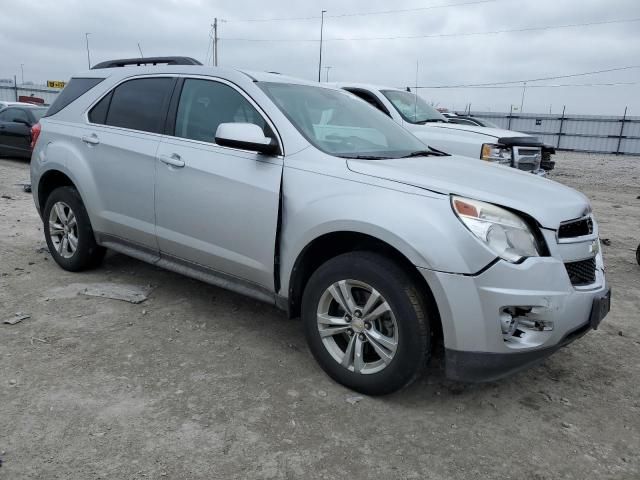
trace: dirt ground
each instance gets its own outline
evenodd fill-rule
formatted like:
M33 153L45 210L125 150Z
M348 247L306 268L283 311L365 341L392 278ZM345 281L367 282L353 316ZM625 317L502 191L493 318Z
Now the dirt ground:
M358 398L323 374L306 348L300 322L286 319L277 309L113 253L99 270L75 275L60 270L45 251L41 225L30 196L14 184L29 181L27 162L0 159L0 312L2 319L24 311L32 317L14 325L0 324L0 479L288 479L292 478L409 479L640 479L640 269L633 253L640 240L640 158L561 153L552 178L584 191L592 200L603 237L611 241L603 250L614 295L612 311L600 328L549 358L544 364L502 381L478 386L448 382L436 368L409 389L385 398ZM154 287L149 299L141 304L77 295L79 283L108 282Z

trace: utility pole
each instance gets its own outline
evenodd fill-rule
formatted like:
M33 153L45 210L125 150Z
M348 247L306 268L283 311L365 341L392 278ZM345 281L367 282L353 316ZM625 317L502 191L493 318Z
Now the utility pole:
M321 13L321 23L320 34L319 55L318 77L318 82L321 82L322 56L323 38L323 31L324 15L326 12L326 10L322 10Z
M88 68L91 69L90 51L89 48L89 42L88 38L91 33L92 32L86 32L85 35L86 42L87 58L88 64Z
M328 84L329 80L329 70L334 67L330 66L325 66L326 74L326 80L325 80Z
M520 113L523 113L523 108L525 96L526 88L527 84L528 83L524 82L523 87L522 96L521 100Z
M218 45L218 21L217 16L215 19L214 17L213 30L214 34L213 39L213 54L212 62L214 66L218 66L218 55L217 51Z
M22 83L24 86L24 64L21 64L21 75Z

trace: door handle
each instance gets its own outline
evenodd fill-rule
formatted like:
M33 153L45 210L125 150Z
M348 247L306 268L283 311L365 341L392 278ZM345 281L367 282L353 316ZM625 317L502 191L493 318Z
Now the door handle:
M98 136L94 133L90 135L81 136L81 140L87 144L92 145L96 145L100 143Z
M159 158L162 162L166 164L174 167L181 168L185 166L185 162L181 159L180 155L174 153L170 155L160 155Z

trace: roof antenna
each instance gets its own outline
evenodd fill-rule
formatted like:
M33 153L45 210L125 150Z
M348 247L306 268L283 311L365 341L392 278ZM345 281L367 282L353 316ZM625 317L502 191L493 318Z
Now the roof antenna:
M141 58L145 58L144 57L139 41L137 44L140 54Z
M414 111L414 122L417 121L417 112L418 92L418 80L419 66L419 62L417 59L416 64L416 75L415 79L416 79L415 88L415 92Z

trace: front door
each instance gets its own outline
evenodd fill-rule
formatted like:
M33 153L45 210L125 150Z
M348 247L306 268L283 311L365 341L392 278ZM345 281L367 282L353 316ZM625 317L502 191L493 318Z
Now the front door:
M272 291L274 287L274 263L281 177L283 165L282 158L216 145L214 137L219 124L234 122L253 123L259 125L268 136L273 136L273 130L251 100L232 86L221 81L198 79L185 79L180 95L175 118L174 136L164 136L158 151L156 186L156 232L161 255L236 277Z
M28 114L21 109L9 107L0 113L0 151L3 151L6 155L30 156L30 125L29 127L30 120ZM23 120L21 122L14 120Z

